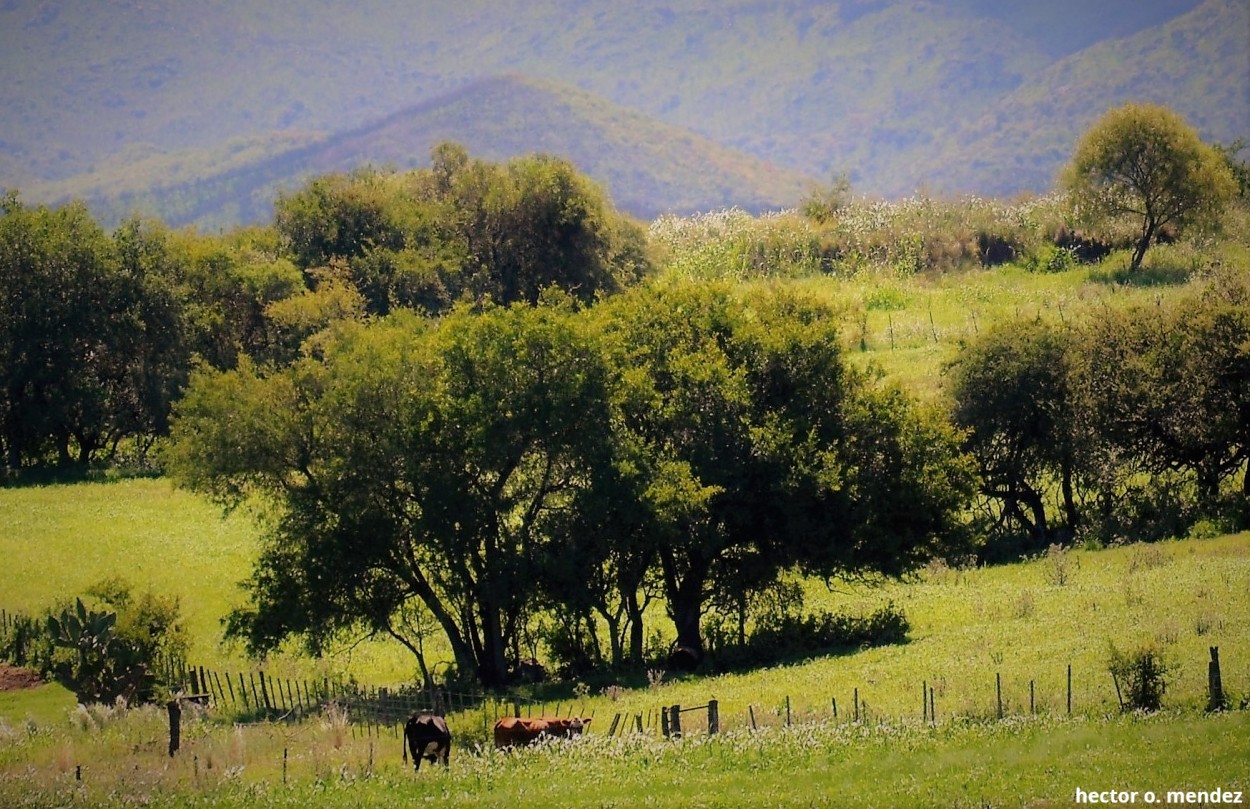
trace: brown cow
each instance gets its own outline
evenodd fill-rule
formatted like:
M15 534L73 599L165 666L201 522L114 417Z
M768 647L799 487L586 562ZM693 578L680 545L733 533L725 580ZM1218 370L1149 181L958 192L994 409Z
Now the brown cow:
M542 737L568 738L580 735L592 718L580 717L563 718L553 717L525 718L514 717L504 717L496 722L494 729L495 748L503 749L532 744Z
M449 765L449 755L451 744L451 735L444 719L440 716L428 714L414 714L407 721L404 733L408 748L411 752L415 770L419 771L421 759L425 758L433 763L441 759L445 768Z

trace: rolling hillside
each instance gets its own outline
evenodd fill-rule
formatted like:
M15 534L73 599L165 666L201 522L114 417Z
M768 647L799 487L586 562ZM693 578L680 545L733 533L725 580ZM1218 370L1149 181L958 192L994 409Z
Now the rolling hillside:
M282 142L240 143L220 171L201 177L186 174L177 156L157 156L40 189L35 194L58 198L74 195L86 198L100 217L111 224L133 210L164 217L168 223L223 227L268 217L276 191L291 188L310 175L346 171L363 164L404 169L426 164L431 146L449 139L464 144L474 156L497 160L538 151L564 156L605 186L619 208L646 219L668 211L690 212L722 207L728 200L751 211L795 205L815 181L796 171L778 167L574 89L515 75L486 78L435 100L401 111L377 123L342 134L303 142L293 139L275 154L267 153Z
M1101 43L1063 59L1030 77L956 138L957 162L935 161L927 174L939 188L963 185L969 169L979 178L978 190L990 194L1010 194L1022 188L1047 188L1054 180L1056 169L1070 157L1076 136L1107 109L1128 100L1158 103L1179 111L1204 137L1225 142L1250 135L1250 3L1212 0L1193 12L1161 26L1143 31L1129 38ZM1229 76L1241 77L1240 81L1224 81Z
M780 204L794 177L848 173L857 191L896 197L922 187L937 193L1010 193L1045 190L1083 127L1107 106L1143 98L1172 104L1199 126L1204 137L1225 142L1250 134L1250 71L1246 67L1250 9L1244 0L1058 0L1052 3L979 0L645 0L627 5L569 0L438 0L416 3L275 0L264 5L235 0L207 4L121 0L104 5L7 0L0 2L0 187L20 188L27 199L49 201L71 195L147 200L172 219L212 224L266 216L270 186L291 183L306 164L290 150L334 143L335 167L379 159L404 165L423 156L430 132L455 131L475 152L502 156L535 146L572 156L633 210L690 209L711 206ZM712 175L693 183L659 159L654 177L645 176L657 153L699 172L734 163L730 179ZM711 144L796 172L779 187L766 169ZM671 137L705 153L679 159ZM501 80L521 87L501 96L483 88ZM539 94L522 121L514 101ZM537 125L549 110L551 127Z

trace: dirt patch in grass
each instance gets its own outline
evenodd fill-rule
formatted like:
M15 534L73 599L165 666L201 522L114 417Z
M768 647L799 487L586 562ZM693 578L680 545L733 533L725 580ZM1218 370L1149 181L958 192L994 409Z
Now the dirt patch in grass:
M37 672L27 669L0 664L0 692L13 691L37 687L42 684L42 680Z

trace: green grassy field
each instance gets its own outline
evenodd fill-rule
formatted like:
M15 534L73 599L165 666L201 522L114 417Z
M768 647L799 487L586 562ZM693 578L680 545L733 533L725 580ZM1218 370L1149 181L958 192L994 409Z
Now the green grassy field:
M1250 714L1244 711L1211 716L1170 711L1147 717L1014 718L1000 722L950 722L931 727L915 722L853 724L833 721L669 740L639 733L610 739L601 734L512 754L454 748L449 770L427 766L414 775L401 761L398 736L353 736L341 725L327 720L298 726L271 724L244 729L193 721L184 727L184 749L172 759L165 754L163 712L149 707L118 720L104 711L78 711L69 729L54 733L4 728L0 733L0 802L7 806L388 806L433 803L455 806L728 806L1037 807L1072 805L1075 791L1155 791L1161 804L1169 790L1250 790Z
M119 575L139 592L149 588L159 596L177 596L191 643L189 661L207 667L254 667L237 645L222 644L222 619L247 597L238 584L248 576L258 548L258 521L243 509L229 514L203 498L175 488L168 480L153 477L102 482L0 489L0 558L5 559L6 576L0 586L0 607L10 612L37 614L58 600L70 600L101 580ZM272 671L289 676L348 672L367 681L391 682L410 678L416 668L406 653L386 644L364 643L324 661L310 661L294 652L276 655L265 664Z
M1250 695L1250 533L1094 550L1070 550L1011 565L961 570L935 564L909 582L834 587L807 583L808 608L867 612L893 601L912 624L908 642L740 673L690 677L652 670L650 687L601 679L544 695L595 719L584 743L504 757L486 749L491 708L449 716L458 744L450 773L402 771L395 731L352 727L339 716L322 716L300 724L232 725L233 716L214 713L189 721L178 758L165 756L167 726L160 710L148 708L123 714L75 707L72 695L55 685L0 696L0 805L361 806L433 801L450 805L651 805L1070 806L1075 789L1157 790L1186 789L1247 789L1250 721L1245 710L1214 718L1203 715L1209 646L1220 647L1225 689L1237 707ZM194 664L249 671L259 666L220 642L222 617L244 598L239 586L258 550L258 523L245 512L231 514L158 478L0 489L0 608L33 614L112 575L180 600ZM1183 284L1116 286L1095 268L1043 275L1013 269L931 277L872 276L794 281L846 307L848 348L855 359L927 397L941 395L941 365L988 324L1011 317L1065 318L1178 292ZM413 661L393 646L369 642L316 662L290 651L264 663L277 676L342 675L380 686L412 680ZM1108 666L1111 647L1132 650L1148 643L1160 649L1170 668L1164 713L1150 717L1122 717ZM723 735L710 741L700 712L682 715L686 740L658 740L658 713L664 706L701 704L718 700ZM616 716L643 716L644 733L608 740L604 732ZM931 689L936 723L923 722L921 688ZM649 627L669 628L657 611ZM1073 712L1067 710L1069 665ZM1005 719L998 720L999 683Z
M1016 565L960 570L934 565L913 582L827 591L813 585L807 599L814 606L863 610L894 600L913 623L909 642L738 674L660 677L647 689L586 688L559 709L595 716L585 743L507 757L486 749L492 707L449 716L458 745L451 772L403 772L396 730L348 726L339 716L321 716L302 723L238 726L212 713L184 727L183 752L172 762L164 753L168 725L155 707L120 716L105 709L73 709L71 697L53 685L0 700L0 804L7 805L261 805L365 806L436 799L456 805L700 805L1067 806L1075 789L1245 789L1250 748L1250 714L1240 710L1218 718L1203 715L1208 646L1220 647L1225 687L1236 707L1250 694L1250 534L1054 554ZM1164 713L1151 717L1121 717L1107 664L1111 642L1128 649L1147 641L1158 645L1171 668ZM659 740L655 721L662 706L701 704L718 699L723 734L711 740L702 713L684 714L682 742ZM645 716L646 733L608 739L604 733L616 714ZM935 725L922 721L921 684L934 688ZM1073 714L1066 712L1066 666L1072 665ZM1001 677L1005 719L997 720L997 678ZM857 695L861 722L852 721Z

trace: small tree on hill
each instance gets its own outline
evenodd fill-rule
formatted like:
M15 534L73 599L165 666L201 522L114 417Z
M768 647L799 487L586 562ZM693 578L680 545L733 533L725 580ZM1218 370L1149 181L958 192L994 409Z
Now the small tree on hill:
M1237 187L1220 152L1202 142L1196 131L1172 110L1152 104L1128 104L1108 112L1088 130L1077 145L1074 155L1062 178L1062 185L1072 194L1080 210L1093 220L1118 216L1140 217L1142 223L1129 270L1137 270L1147 249L1166 225L1181 230L1189 226L1213 223Z

